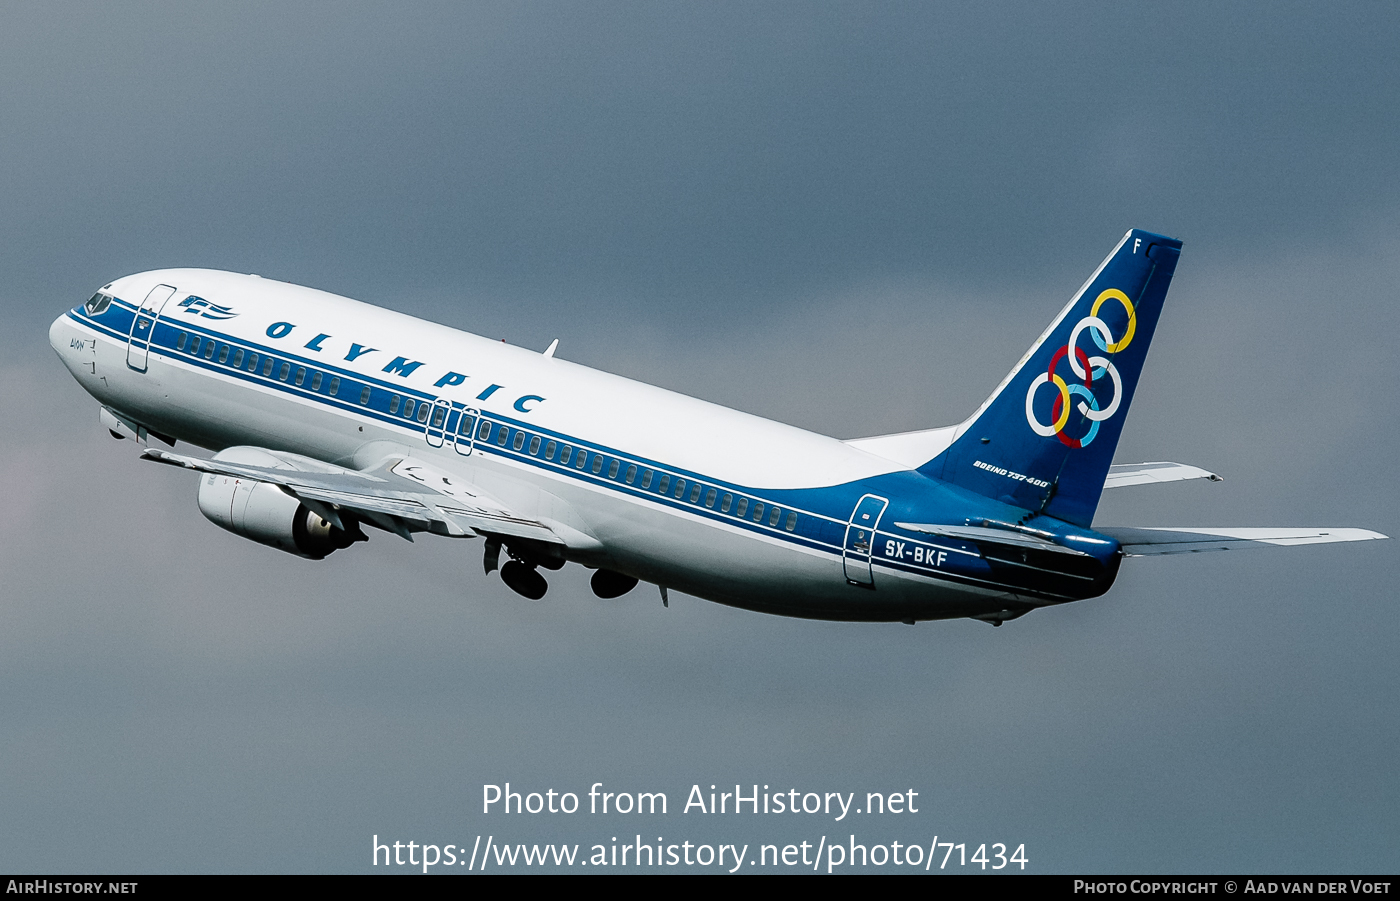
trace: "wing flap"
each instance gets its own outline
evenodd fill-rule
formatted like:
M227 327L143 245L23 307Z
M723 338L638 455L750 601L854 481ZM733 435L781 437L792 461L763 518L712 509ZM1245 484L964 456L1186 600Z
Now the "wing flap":
M1285 546L1386 539L1386 535L1370 530L1355 528L1220 528L1197 529L1135 528L1100 528L1096 530L1119 541L1125 556L1151 556L1272 546Z

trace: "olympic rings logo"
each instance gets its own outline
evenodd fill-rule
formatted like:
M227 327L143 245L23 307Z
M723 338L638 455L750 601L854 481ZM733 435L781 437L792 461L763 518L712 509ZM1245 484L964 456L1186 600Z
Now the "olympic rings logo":
M1087 447L1097 435L1100 423L1112 417L1118 410L1123 393L1122 377L1107 356L1089 356L1077 345L1081 336L1086 330L1100 351L1112 355L1126 348L1134 337L1136 325L1135 309L1126 294L1116 289L1107 289L1098 296L1088 315L1076 324L1066 345L1057 350L1051 358L1046 372L1039 374L1031 383L1027 392L1025 406L1027 421L1035 433L1043 437L1055 437L1071 448ZM1098 315L1107 300L1117 300L1126 312L1127 321L1121 338L1115 340L1110 328ZM1051 385L1058 390L1051 413L1052 422L1046 426L1037 419L1033 408L1037 392L1043 385ZM1091 423L1088 431L1078 440L1063 433L1069 419L1074 395L1082 398L1075 409ZM1106 375L1113 385L1112 402L1102 408L1093 390L1096 381L1101 384ZM1067 361L1074 375L1082 384L1068 384L1055 370L1062 359Z

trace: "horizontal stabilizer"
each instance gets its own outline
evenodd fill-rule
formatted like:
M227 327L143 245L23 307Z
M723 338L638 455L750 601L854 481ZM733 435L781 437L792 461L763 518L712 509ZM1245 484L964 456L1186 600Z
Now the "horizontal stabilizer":
M1228 528L1224 529L1100 528L1096 530L1119 541L1125 556L1150 556L1271 546L1286 546L1385 539L1386 535L1370 530L1355 528Z
M383 517L392 517L416 527L458 537L469 536L474 532L532 539L553 544L562 544L560 537L542 523L519 517L498 502L448 476L407 457L373 473L350 471L317 472L257 466L216 459L208 460L148 448L142 458L202 472L269 483L279 486L325 518L334 522L337 509L355 512L407 537L406 531Z
M1031 548L1062 554L1077 556L1090 556L1087 552L1066 547L1045 538L1036 535L1002 529L972 526L954 526L927 524L894 523L899 528L944 537L976 542L987 542L1018 547Z
M1111 466L1104 485L1105 489L1135 485L1197 479L1207 479L1214 482L1223 481L1223 477L1195 466L1169 462L1148 462L1139 464L1120 464Z

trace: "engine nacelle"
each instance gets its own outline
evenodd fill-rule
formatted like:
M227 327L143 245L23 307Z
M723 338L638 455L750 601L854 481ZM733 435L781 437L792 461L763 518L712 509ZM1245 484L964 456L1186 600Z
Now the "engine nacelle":
M350 531L337 528L274 484L229 476L209 474L201 478L198 496L198 508L211 522L235 534L308 559L321 559L336 550L348 547L356 541L367 540L356 521L347 514L341 514L341 519ZM240 447L237 462L279 468L289 468L283 460ZM268 459L248 459L250 452Z

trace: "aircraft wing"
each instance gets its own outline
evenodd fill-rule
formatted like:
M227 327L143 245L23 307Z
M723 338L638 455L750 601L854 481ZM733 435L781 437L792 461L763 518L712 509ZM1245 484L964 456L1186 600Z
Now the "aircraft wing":
M1119 541L1125 556L1150 556L1271 546L1283 546L1384 539L1388 536L1374 531L1356 528L1313 529L1309 528L1213 528L1184 530L1156 528L1097 528L1096 530Z
M348 510L408 539L415 529L464 538L473 532L527 538L552 544L564 544L561 538L542 523L516 515L505 506L473 486L412 458L399 458L372 472L356 471L317 472L266 467L192 457L148 448L142 458L197 471L276 484L323 518L341 528L337 510Z
M1134 485L1204 478L1212 481L1223 481L1221 476L1194 466L1169 462L1149 462L1137 464L1119 464L1110 466L1104 485L1104 489Z

